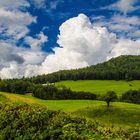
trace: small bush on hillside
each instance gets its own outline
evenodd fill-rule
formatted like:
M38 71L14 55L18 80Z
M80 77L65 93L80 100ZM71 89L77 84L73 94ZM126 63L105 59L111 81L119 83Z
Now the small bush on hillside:
M130 102L128 103L133 103L140 104L140 90L130 90L126 92L122 95L121 100L121 101Z

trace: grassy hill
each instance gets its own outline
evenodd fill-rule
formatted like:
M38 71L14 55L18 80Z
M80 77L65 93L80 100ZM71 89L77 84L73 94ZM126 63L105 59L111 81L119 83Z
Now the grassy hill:
M137 90L140 89L140 82L139 80L131 81L123 81L107 80L79 80L77 81L66 81L56 82L55 84L56 86L63 85L67 87L70 87L72 90L77 91L86 91L97 94L104 94L108 91L111 90L116 92L119 96L123 93L131 89L133 90Z
M0 102L8 102L25 103L33 105L39 104L39 105L47 107L48 109L55 110L62 110L74 116L79 116L84 117L88 119L96 120L104 124L108 125L112 125L124 127L139 127L140 125L140 105L125 103L115 102L111 104L111 108L108 110L107 111L106 104L106 103L102 101L88 100L43 100L27 95L23 95L4 93L1 92L0 95Z

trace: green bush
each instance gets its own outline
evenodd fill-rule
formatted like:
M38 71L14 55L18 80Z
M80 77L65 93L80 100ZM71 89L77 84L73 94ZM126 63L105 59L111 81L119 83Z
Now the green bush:
M126 92L122 95L121 100L122 101L132 103L140 104L140 90L130 90Z

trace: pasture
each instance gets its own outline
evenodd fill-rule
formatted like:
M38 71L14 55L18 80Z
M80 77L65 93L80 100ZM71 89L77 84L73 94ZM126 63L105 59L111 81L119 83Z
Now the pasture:
M76 91L86 91L97 94L104 94L108 91L115 91L119 97L122 93L123 93L131 89L133 90L137 90L140 89L140 82L139 80L129 81L124 81L120 80L122 81L108 80L79 80L77 81L66 81L56 82L55 85L58 86L63 85L67 87L71 88L71 90Z

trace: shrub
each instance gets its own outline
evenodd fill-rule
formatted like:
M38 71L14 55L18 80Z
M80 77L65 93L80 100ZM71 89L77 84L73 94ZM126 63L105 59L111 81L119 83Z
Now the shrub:
M130 102L128 103L133 103L140 104L140 90L130 90L128 91L123 94L122 93L121 101Z
M51 111L46 108L47 107L38 106L36 105L32 106L25 104L11 104L7 103L9 104L0 104L0 139L4 140L11 139L23 139L40 140L49 139L53 140L68 139L77 139L81 140L96 139L131 139L135 140L140 139L140 129L136 128L129 129L125 129L114 127L107 127L98 123L99 122L88 121L84 119L77 117L73 117L62 112L58 111Z

